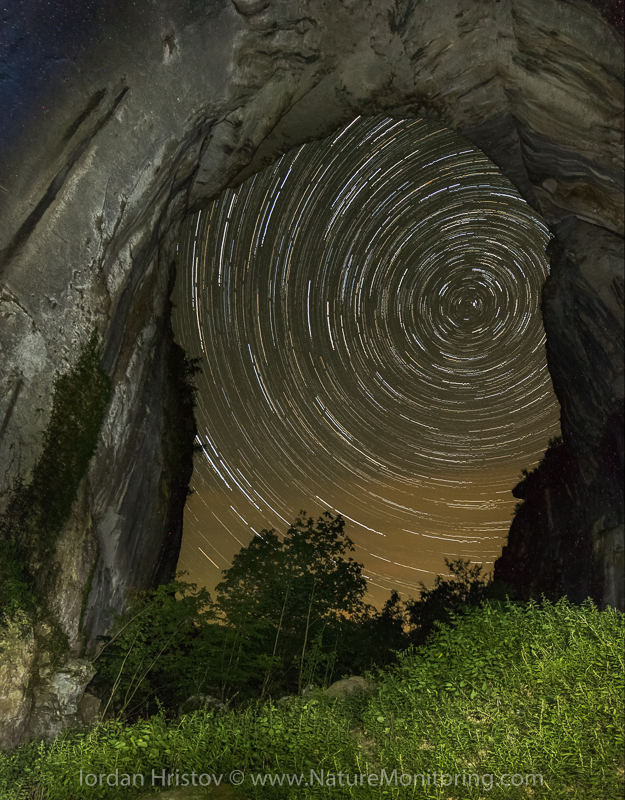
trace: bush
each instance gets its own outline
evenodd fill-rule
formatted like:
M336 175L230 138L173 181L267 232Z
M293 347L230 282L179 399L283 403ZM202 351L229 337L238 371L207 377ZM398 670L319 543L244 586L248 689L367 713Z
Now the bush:
M209 623L214 618L209 592L178 580L174 580L157 588L132 594L124 612L116 618L112 636L100 637L104 645L94 660L98 672L90 687L103 701L103 714L107 711L130 718L157 712L160 707L166 707L171 711L190 696L205 691L207 680L212 678L212 660L205 644L208 635L212 629Z
M504 584L490 580L488 576L482 576L483 565L471 565L470 560L458 559L454 561L445 558L445 563L452 577L436 576L433 588L429 589L421 582L419 600L408 600L406 604L407 617L412 628L411 637L414 644L423 644L432 632L438 629L441 624L448 624L457 619L459 614L479 605L487 599L503 600L508 595L513 596L513 590Z
M427 646L403 654L398 668L385 678L378 698L371 703L366 717L368 733L380 743L379 756L382 763L400 765L405 772L472 773L541 773L545 782L544 796L614 798L622 792L623 742L623 615L611 609L600 613L589 601L579 608L564 599L554 605L546 601L541 604L487 603L431 636ZM506 798L527 796L520 790L507 789ZM450 792L453 797L481 796L479 792L472 793Z

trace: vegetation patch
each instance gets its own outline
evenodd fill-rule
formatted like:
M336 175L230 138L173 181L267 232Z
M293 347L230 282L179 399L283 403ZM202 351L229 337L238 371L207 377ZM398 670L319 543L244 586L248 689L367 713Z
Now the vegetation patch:
M0 607L8 617L22 608L33 617L38 606L45 602L46 591L52 583L54 575L50 563L58 536L69 517L81 481L97 445L98 436L111 392L111 383L101 365L97 336L94 332L73 369L58 377L55 383L51 416L44 438L44 449L34 468L31 481L27 484L20 480L14 485L6 512L0 518Z
M201 358L192 358L187 356L181 347L172 341L168 358L168 401L166 405L166 420L165 427L167 438L167 455L171 476L174 478L180 475L187 477L184 487L186 489L192 470L193 457L195 450L194 444L197 433L194 411L198 389L194 382L195 377L201 372ZM165 482L162 489L166 492L172 491Z
M130 719L155 713L160 707L172 715L192 695L210 695L224 702L298 694L308 685L326 686L347 672L358 673L396 661L396 650L406 648L412 640L406 628L406 609L395 592L380 612L363 602L367 584L360 564L350 556L354 546L344 531L344 520L327 512L315 522L303 513L282 537L265 529L237 554L217 589L216 601L205 591L178 580L129 596L125 612L118 617L111 637L103 637L104 646L97 660L98 675L90 687L109 711Z
M368 697L331 699L320 692L286 701L258 701L220 712L208 711L168 720L163 712L134 722L110 720L87 732L71 732L49 744L32 744L0 756L0 795L7 800L76 800L80 798L135 798L160 788L159 780L152 786L152 770L157 775L215 775L226 786L234 769L246 775L233 796L272 800L306 800L316 798L506 798L588 798L610 800L623 795L623 615L611 609L601 612L589 603L577 607L562 599L557 604L487 601L433 635L426 645L403 651L396 665L376 673L377 693ZM120 786L87 787L84 776L144 775L143 791Z

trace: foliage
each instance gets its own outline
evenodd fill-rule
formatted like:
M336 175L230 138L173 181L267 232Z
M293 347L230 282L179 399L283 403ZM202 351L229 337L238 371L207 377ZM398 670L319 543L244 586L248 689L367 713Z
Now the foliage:
M110 380L101 367L97 335L95 331L73 368L56 379L50 419L44 438L43 452L34 467L31 482L16 481L6 511L0 518L0 608L10 615L21 607L34 615L37 603L41 602L54 574L50 564L57 538L69 516L81 482L95 449L111 390Z
M491 582L487 576L482 576L483 567L479 565L471 565L470 561L459 558L453 562L445 558L445 563L451 574L450 578L437 575L432 589L428 589L424 584L420 582L420 599L407 602L407 613L410 624L415 628L411 636L414 643L423 643L431 633L441 624L448 624L454 619L454 615L482 603L486 599L502 599L512 591L504 585Z
M406 649L410 642L407 632L409 623L408 614L408 603L402 603L398 592L392 591L390 597L380 611L371 615L369 625L364 625L368 629L372 644L375 649L374 663L380 666L384 666L396 660L394 656L396 651Z
M124 613L117 617L112 637L101 637L103 645L94 661L99 671L91 687L103 700L105 709L130 718L158 710L159 706L175 707L191 695L200 693L205 689L211 665L206 646L207 635L211 629L209 623L214 617L211 607L211 598L206 589L197 590L196 585L175 580L154 589L132 594Z
M196 448L194 444L197 433L194 411L198 389L194 381L195 376L201 373L201 358L190 358L179 345L172 341L167 362L168 372L168 391L166 407L166 428L169 440L167 449L168 455L167 459L169 470L174 478L181 473L186 476L192 466L192 459Z
M368 731L381 744L379 756L383 763L396 763L400 755L398 742L402 740L402 766L406 772L423 771L425 751L429 769L445 773L542 773L546 784L543 796L611 798L622 792L623 742L622 694L623 690L623 615L610 608L601 613L589 601L579 608L563 599L556 604L531 602L527 605L492 601L443 627L429 639L427 646L403 655L398 669L385 681L378 697L370 705L367 718ZM525 790L508 791L507 797L522 797ZM478 796L465 791L454 796Z
M316 522L303 511L282 540L272 531L264 530L236 555L230 568L224 572L224 579L217 587L217 603L227 626L238 634L238 660L244 658L243 643L246 639L245 650L264 655L267 660L267 668L262 682L261 693L301 690L307 681L317 680L322 673L327 676L331 659L328 650L336 639L336 633L345 617L362 612L366 583L361 573L362 566L347 554L354 551L353 541L345 534L343 517L326 512ZM314 641L315 655L307 654ZM252 631L256 639L253 646L250 639Z
M211 608L209 595L179 581L133 597L126 612L118 619L113 638L100 657L100 672L92 687L108 706L109 710L132 719L161 707L170 715L191 695L206 693L242 703L260 697L299 693L309 684L326 686L340 676L358 674L395 663L398 652L427 635L441 621L450 621L455 610L478 603L494 591L481 577L481 568L460 560L449 565L455 580L438 579L433 590L423 588L421 600L403 603L395 591L380 611L362 603L366 585L360 566L349 554L354 546L344 531L343 519L328 512L316 521L302 514L282 539L273 531L264 531L239 551L217 588L217 603ZM417 625L416 634L409 631L409 621Z
M338 637L340 645L337 649L337 658L335 664L336 675L349 674L361 674L379 667L386 667L396 662L398 652L406 649L411 643L408 615L409 603L402 602L397 591L392 591L389 598L380 610L368 605L363 607L361 612L341 621L340 631Z
M381 613L361 603L366 587L360 565L347 555L354 547L344 532L343 520L328 513L316 521L300 517L281 540L274 531L264 531L238 553L218 588L218 602L214 607L207 592L179 580L130 597L126 611L118 619L98 658L99 673L90 687L104 702L108 712L133 719L161 708L169 715L175 714L182 702L192 695L209 694L242 702L263 696L297 692L310 683L328 685L336 674L359 672L392 661L389 648L408 645L396 593Z
M321 620L339 610L344 613L352 613L360 608L367 584L361 573L362 566L346 554L354 551L353 541L344 532L344 519L326 511L316 522L300 511L300 516L281 540L274 531L264 530L235 556L231 567L224 572L224 579L217 587L219 605L228 620L234 623L252 607L257 617L268 617L275 623L282 613L282 601L288 589L291 595L285 610L299 614L302 600L306 603L312 595L312 613Z
M332 700L320 694L283 703L263 702L219 713L201 712L170 722L161 714L129 724L112 720L86 732L72 732L48 744L31 744L0 756L0 796L8 800L73 800L135 797L127 788L109 786L93 789L79 783L80 773L146 775L145 791L152 791L150 772L223 774L222 789L231 770L245 770L246 778L238 793L223 792L224 797L248 797L257 800L315 800L319 798L399 798L415 796L429 800L489 798L508 800L527 798L612 800L622 795L624 726L622 713L624 632L623 615L611 609L601 612L589 603L577 608L564 600L555 604L492 602L476 608L434 634L427 645L401 653L398 665L377 675L378 692L370 698ZM366 775L380 775L383 767L388 775L417 776L409 788L393 785L367 789ZM336 786L306 785L312 770L335 774ZM338 774L365 774L364 786L339 785ZM497 782L503 773L521 776L522 785L502 787ZM281 775L302 776L302 786L276 785ZM442 775L459 775L459 784L441 787ZM526 774L543 775L535 786L523 786ZM253 785L252 774L268 775L264 785Z

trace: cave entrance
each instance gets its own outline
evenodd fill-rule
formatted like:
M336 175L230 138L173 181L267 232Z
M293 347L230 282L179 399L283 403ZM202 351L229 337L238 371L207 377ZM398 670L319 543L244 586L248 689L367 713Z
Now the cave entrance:
M515 501L510 492L522 470L536 466L550 439L559 434L559 410L546 364L539 295L549 269L544 251L550 237L546 226L499 170L476 146L432 120L360 116L328 138L289 151L273 164L220 195L209 208L186 219L179 239L174 328L189 356L203 358L196 412L199 433L192 495L187 503L180 566L194 582L213 588L239 548L265 527L284 532L302 508L315 517L327 509L343 514L369 580L370 600L381 605L391 589L416 597L420 580L430 586L437 574L446 572L444 559L467 558L490 571L506 540Z

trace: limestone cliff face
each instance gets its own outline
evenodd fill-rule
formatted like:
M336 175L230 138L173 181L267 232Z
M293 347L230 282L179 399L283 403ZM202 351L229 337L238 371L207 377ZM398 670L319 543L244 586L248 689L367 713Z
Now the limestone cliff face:
M141 588L170 580L174 576L181 543L183 511L193 467L193 447L196 429L183 367L185 354L174 341L170 321L170 298L174 276L173 267L149 273L163 280L164 286L154 286L148 279L143 291L137 292L133 301L147 310L130 307L119 348L125 356L117 358L113 374L115 387L108 414L102 429L100 447L89 469L90 515L97 520L96 532L97 554L80 632L90 650L97 636L109 630L114 612L121 609L128 588ZM148 326L135 328L133 322L144 323L146 310L150 317ZM155 308L155 297L161 300L160 308Z
M619 528L623 523L622 491L616 488L623 461L622 415L622 281L623 163L623 39L589 6L577 0L336 0L206 0L126 0L81 18L60 57L57 40L22 36L17 18L6 12L12 41L2 106L16 111L4 119L0 194L0 494L5 500L17 475L28 479L42 450L55 376L72 368L93 330L97 330L113 389L97 448L56 550L61 575L52 609L75 651L107 630L127 591L166 577L175 560L187 467L172 471L172 357L169 299L177 229L182 217L296 145L326 135L359 114L429 115L465 135L497 163L554 231L553 273L543 299L549 364L563 412L563 436L572 463L563 502L582 505L573 529L553 510L554 528L548 537L532 522L532 570L559 552L555 578L565 590L590 591L600 603L618 598ZM514 533L502 562L509 571L530 539Z
M548 365L560 404L563 443L549 450L542 465L512 492L525 502L513 522L502 556L496 563L494 576L513 585L522 599L544 593L554 598L565 593L578 602L589 596L623 610L623 239L609 232L570 218L554 227L555 236L550 245L551 274L543 290L543 315L549 336L547 345Z

